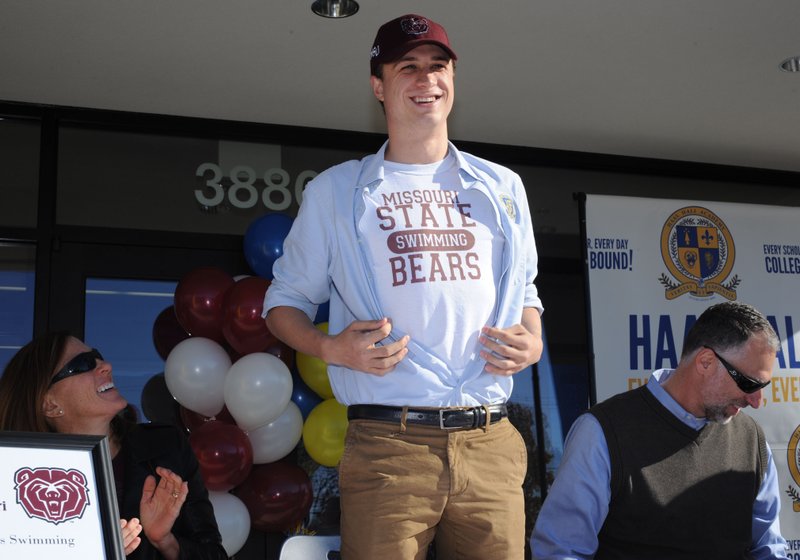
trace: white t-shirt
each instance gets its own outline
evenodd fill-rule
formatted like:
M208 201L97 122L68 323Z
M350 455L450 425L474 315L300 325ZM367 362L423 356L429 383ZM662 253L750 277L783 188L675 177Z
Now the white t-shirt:
M400 164L386 161L384 181L373 192L364 194L366 209L358 225L368 245L366 253L376 282L376 293L382 310L395 326L449 365L455 371L463 369L479 350L478 337L483 326L493 324L497 297L496 292L502 259L503 239L495 209L488 197L476 189L462 189L455 158L449 154L442 162L420 165Z

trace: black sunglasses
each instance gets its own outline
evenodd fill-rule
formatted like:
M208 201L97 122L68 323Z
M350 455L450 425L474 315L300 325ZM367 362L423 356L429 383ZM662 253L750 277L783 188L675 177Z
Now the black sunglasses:
M51 380L50 386L66 378L93 370L97 367L97 360L104 360L99 351L95 349L90 350L77 355L68 362L60 371L55 374Z
M712 348L708 346L704 346L704 348L711 350L735 382L739 389L745 393L752 394L770 384L770 381L763 382L758 381L739 372L729 363L723 358Z

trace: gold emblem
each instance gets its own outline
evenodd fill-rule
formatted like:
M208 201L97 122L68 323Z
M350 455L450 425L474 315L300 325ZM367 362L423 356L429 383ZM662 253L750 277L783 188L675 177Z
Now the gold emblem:
M800 426L798 426L791 435L787 447L787 461L790 473L792 478L796 484L800 485L800 456L798 456L798 443L800 440ZM796 488L790 484L787 493L792 500L794 512L800 512L800 494Z
M500 199L503 204L505 210L507 214L512 222L516 222L517 217L516 210L513 199L509 195L501 194Z
M660 283L665 286L665 296L669 301L688 293L698 297L710 297L717 293L730 300L737 300L736 288L741 281L735 274L726 285L722 283L730 275L735 259L735 248L732 236L726 225L716 214L705 208L697 206L680 208L669 217L662 228L661 241L661 250L662 258L672 278L662 273L659 279Z

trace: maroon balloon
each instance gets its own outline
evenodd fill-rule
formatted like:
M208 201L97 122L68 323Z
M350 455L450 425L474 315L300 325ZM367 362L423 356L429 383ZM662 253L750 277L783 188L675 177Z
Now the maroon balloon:
M313 497L312 484L306 472L298 466L284 461L255 465L247 479L234 490L234 494L242 500L250 514L252 527L258 530L269 532L287 531L293 528L306 517L310 509Z
M263 351L277 340L268 329L264 320L261 316L265 294L270 282L264 278L251 276L239 280L231 287L226 296L222 331L226 341L241 355Z
M152 335L154 345L158 353L164 361L166 360L169 354L176 345L190 336L188 332L179 324L173 304L160 312L154 323Z
M190 444L198 460L202 477L208 490L215 491L227 491L238 485L247 478L253 466L253 450L249 438L238 426L229 424L216 420L212 420L205 423L194 430L189 437Z
M182 278L176 288L174 298L175 313L179 324L192 336L208 338L218 342L224 340L222 330L224 311L224 303L227 292L235 283L231 275L216 267L201 267L191 271Z
M227 424L236 425L235 419L230 414L227 408L223 406L222 412L213 417L206 417L199 413L191 410L179 404L179 415L180 421L184 429L190 434L206 423L214 420L222 422Z
M274 343L267 347L264 351L277 357L283 361L292 372L295 364L295 350L291 348L291 347L276 339Z

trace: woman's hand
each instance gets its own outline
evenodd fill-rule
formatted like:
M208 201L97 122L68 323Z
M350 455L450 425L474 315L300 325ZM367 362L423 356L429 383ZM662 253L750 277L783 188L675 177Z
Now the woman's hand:
M124 551L126 556L130 554L137 549L141 542L141 538L139 535L142 529L139 519L135 518L131 518L130 520L120 519L121 534L124 547Z
M161 553L166 558L178 558L179 544L172 532L172 528L188 495L188 483L182 480L180 476L168 469L161 467L157 467L156 472L161 478L157 484L154 476L150 475L145 480L140 506L140 519L146 537Z

